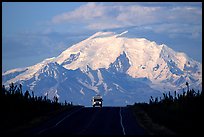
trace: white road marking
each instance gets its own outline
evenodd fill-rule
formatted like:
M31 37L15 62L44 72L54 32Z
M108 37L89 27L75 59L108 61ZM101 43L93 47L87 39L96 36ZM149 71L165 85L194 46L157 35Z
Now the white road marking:
M57 123L56 122L55 127L58 125L67 118L71 116L73 114L77 112L83 108L81 108L77 110L66 116Z
M120 108L120 112L119 110L120 118L120 123L123 131L123 135L126 135L124 125L123 127L122 117L121 110L121 106Z
M49 129L53 128L57 126L63 121L67 118L71 116L73 114L77 112L83 108L84 107L81 108L76 110L71 113L63 118L54 125L54 126L47 128L44 129L37 133L40 134L44 132Z

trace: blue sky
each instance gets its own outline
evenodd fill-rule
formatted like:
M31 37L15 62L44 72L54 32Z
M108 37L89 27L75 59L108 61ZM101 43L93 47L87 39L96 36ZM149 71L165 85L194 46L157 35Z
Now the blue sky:
M29 66L39 62L48 57L58 56L62 51L74 44L88 37L98 31L106 30L119 31L127 29L131 30L130 33L133 37L143 37L154 41L159 44L164 43L176 51L185 52L190 57L202 63L202 3L187 3L181 2L167 3L159 2L161 3L152 2L128 3L112 2L106 3L102 2L98 3L90 2L52 2L54 3L42 2L39 3L35 2L2 2L2 70L3 72L10 69Z

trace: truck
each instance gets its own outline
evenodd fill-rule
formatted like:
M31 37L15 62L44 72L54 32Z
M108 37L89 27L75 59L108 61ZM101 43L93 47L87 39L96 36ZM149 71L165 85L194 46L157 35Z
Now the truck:
M102 107L102 100L103 102L102 96L98 95L97 95L93 97L92 100L92 105L93 107L97 106Z

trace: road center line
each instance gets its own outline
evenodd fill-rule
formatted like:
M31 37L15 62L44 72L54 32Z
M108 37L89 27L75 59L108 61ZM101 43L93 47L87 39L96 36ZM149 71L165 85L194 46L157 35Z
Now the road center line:
M58 122L56 123L54 127L56 127L58 125L67 118L71 116L73 114L77 112L83 108L81 108L77 110L66 116Z
M124 125L123 127L122 117L121 110L121 106L120 108L120 112L119 110L120 118L120 123L123 131L123 135L126 135Z
M53 128L57 126L63 121L67 118L71 116L73 114L77 112L83 108L84 107L80 108L74 111L63 118L54 125L55 126L49 127L44 129L37 133L40 134L44 132L49 129Z

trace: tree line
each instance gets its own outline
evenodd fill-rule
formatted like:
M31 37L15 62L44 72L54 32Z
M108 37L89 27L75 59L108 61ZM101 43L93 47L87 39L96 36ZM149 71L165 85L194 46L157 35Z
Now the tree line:
M0 129L5 129L10 127L14 127L20 123L23 124L34 118L36 118L40 116L46 115L60 109L70 107L70 108L73 106L72 103L67 103L66 101L63 103L59 103L58 99L55 95L52 101L46 96L35 96L34 91L30 92L27 90L24 92L22 89L22 84L16 85L12 82L7 89L4 85L2 85L2 89L0 93L0 110L1 114L0 119L1 123L0 125Z
M197 93L194 89L190 89L189 86L188 82L186 82L187 90L187 91L183 90L183 92L179 94L175 91L174 91L172 96L171 92L165 93L163 93L163 97L158 98L158 97L152 98L154 97L150 96L149 103L135 103L134 106L139 106L139 108L145 111L151 118L154 122L163 125L172 130L178 134L184 135L187 134L198 134L202 132L202 128L203 114L203 92L198 90Z
M11 102L17 99L18 101L23 102L27 102L25 103L32 102L33 105L34 101L36 103L51 104L55 104L63 106L64 105L72 105L72 102L68 103L67 103L66 99L64 103L59 103L58 101L58 97L56 96L53 97L53 100L48 99L48 94L44 96L35 96L33 91L30 93L27 89L23 94L22 85L23 84L15 85L13 84L15 83L11 83L10 85L9 83L9 88L7 89L6 90L5 85L2 85L2 91L0 93L1 102L8 101L6 102Z

